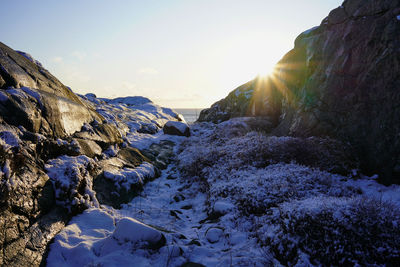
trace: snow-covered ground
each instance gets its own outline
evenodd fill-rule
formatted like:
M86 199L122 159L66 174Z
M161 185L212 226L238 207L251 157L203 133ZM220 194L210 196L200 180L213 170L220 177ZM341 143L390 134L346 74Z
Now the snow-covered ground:
M274 157L274 151L279 151L280 145L294 140L289 137L269 137L253 130L246 119L236 119L217 125L206 123L193 125L191 138L166 136L159 132L150 138L149 134L137 135L134 143L127 137L127 145L147 144L151 140L169 139L175 142L176 160L155 180L147 183L140 195L117 210L107 206L94 206L73 218L69 224L55 239L47 259L48 266L184 266L189 263L197 263L206 266L248 266L295 265L300 266L323 265L356 265L398 263L400 259L400 187L394 185L387 187L377 184L374 177L366 177L358 174L355 169L348 177L327 171L326 166L316 167L300 165L294 157L290 162ZM258 157L268 155L267 165ZM268 154L262 153L266 149Z
M161 129L167 121L183 120L182 116L169 108L160 107L147 98L139 96L112 99L98 98L92 94L88 94L81 97L99 113L103 116L108 123L115 125L120 132L127 146L128 145L140 149L144 149L148 147L153 143L158 143L162 140L170 138L163 135Z

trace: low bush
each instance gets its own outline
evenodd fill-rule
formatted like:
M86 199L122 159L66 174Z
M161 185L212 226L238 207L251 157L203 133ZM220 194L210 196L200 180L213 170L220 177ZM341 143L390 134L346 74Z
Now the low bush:
M292 266L297 264L304 263L304 255L308 255L311 264L329 266L357 266L379 265L400 266L400 215L392 204L378 200L360 197L350 198L322 197L316 197L298 201L293 201L281 204L275 211L270 222L266 224L262 240L265 246L270 247L272 253L282 264Z
M222 169L208 169L209 171L205 176L210 187L209 191L211 203L221 198L230 198L244 215L256 214L257 215L263 215L270 207L275 207L284 202L297 199L302 199L314 196L333 196L337 197L352 196L361 193L358 188L343 185L339 180L346 179L341 176L331 174L327 172L311 169L305 166L301 166L296 164L287 164L279 163L264 168L244 167L240 170L226 171Z
M254 131L249 131L249 127L246 124L238 122L224 127L220 125L208 133L193 137L181 145L178 165L185 176L190 177L196 177L204 175L203 169L209 167L216 167L223 166L227 169L239 169L243 166L253 166L258 168L262 168L272 164L281 163L289 163L293 162L303 165L316 168L334 173L345 175L351 174L353 170L358 169L358 162L353 153L352 148L338 141L328 138L320 138L314 137L306 138L282 137L268 136L260 132Z

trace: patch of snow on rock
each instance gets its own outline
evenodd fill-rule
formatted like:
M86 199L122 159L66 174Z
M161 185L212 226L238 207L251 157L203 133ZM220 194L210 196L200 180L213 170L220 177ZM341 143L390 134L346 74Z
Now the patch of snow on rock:
M119 220L113 233L112 236L121 243L126 242L131 242L136 243L140 241L146 241L150 243L156 243L162 239L162 234L158 231L153 228L146 225L132 218L125 217Z
M89 172L96 170L96 164L93 159L83 155L75 157L66 156L62 156L56 159L49 160L45 166L48 175L52 181L57 203L70 209L73 207L81 208L100 207L93 188L93 178Z
M18 53L23 56L30 61L36 65L41 68L43 68L43 66L39 61L34 59L31 55L25 52L21 51L15 51Z
M147 178L152 178L155 174L155 170L153 165L147 162L144 162L139 166L135 168L127 168L119 169L104 171L104 177L110 180L114 181L115 184L119 189L121 186L126 188L126 190L130 190L132 185L138 184L142 185Z
M7 147L5 148L15 147L19 147L19 145L21 142L20 138L14 133L10 131L3 131L1 132L0 133L0 144L1 144Z

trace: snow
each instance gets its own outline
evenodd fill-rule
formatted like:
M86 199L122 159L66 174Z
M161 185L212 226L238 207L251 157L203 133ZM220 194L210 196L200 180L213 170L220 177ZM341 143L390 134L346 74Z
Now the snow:
M100 207L92 187L93 187L93 179L88 170L93 169L95 164L94 160L87 157L87 156L82 155L77 157L65 156L61 156L56 159L49 160L45 166L46 171L52 182L55 191L56 201L59 205L62 205L69 209L74 206L82 205L88 208L93 207ZM81 185L85 186L83 194L76 191L76 189Z
M182 121L183 117L180 115L182 114L179 114L173 110L169 108L162 107L161 109L163 113L164 113L170 116L175 118L179 117Z
M211 243L215 243L219 241L223 234L223 230L219 228L209 228L206 233L206 237L209 242Z
M124 187L129 191L132 185L138 184L142 185L147 179L155 176L155 170L153 165L147 162L144 162L139 166L135 168L127 168L119 169L104 171L104 177L113 181L117 187L117 188Z
M9 179L11 177L10 162L9 160L6 160L2 169L2 171L4 174L6 179Z
M111 146L106 150L103 152L106 157L114 157L116 156L118 152L118 148L117 145L113 145Z
M95 265L118 266L130 266L134 263L138 264L143 261L149 254L145 252L147 246L161 241L163 237L161 232L130 217L124 217L106 209L91 208L83 212L83 214L74 217L69 224L61 233L57 235L53 243L50 247L51 252L47 259L47 266L80 266ZM131 254L136 250L136 255Z
M26 93L27 94L36 99L41 107L43 106L41 99L41 97L39 93L34 89L33 89L26 87L21 87L20 89Z
M43 66L40 62L36 60L29 54L25 52L19 51L15 51L18 53L23 56L30 61L36 65L41 68L43 68Z
M396 185L385 186L375 181L378 175L374 175L370 177L366 176L362 176L362 179L353 180L348 180L346 183L347 185L357 187L361 189L364 195L372 197L376 199L380 199L384 201L388 201L394 203L400 207L400 186Z
M48 266L181 266L188 262L200 263L206 266L271 266L292 265L303 266L324 265L324 259L319 258L308 246L315 243L314 249L336 246L345 248L325 255L327 258L338 253L344 259L354 256L353 264L365 265L372 256L367 252L382 250L382 256L399 255L397 234L400 223L400 186L394 185L388 187L378 184L373 177L359 176L357 171L345 176L292 162L256 159L265 151L272 153L282 146L296 140L292 137L270 137L251 130L249 118L230 120L220 124L202 123L192 125L192 136L188 138L164 135L160 132L152 135L133 131L125 136L126 145L144 147L168 138L176 143L177 159L164 170L159 178L144 185L142 193L118 210L109 207L89 205L89 209L72 219L68 226L57 235L52 245L47 260ZM62 157L48 162L46 168L51 179L59 185L56 189L64 193L78 175L80 180L90 177L80 171L91 162L87 157ZM137 169L124 168L105 174L107 178L112 179L122 186L128 186L146 178L142 177L153 167L148 163L144 163ZM375 247L374 242L356 243L375 225L379 230L373 238L379 247ZM318 240L320 229L325 229L327 238L332 236L340 243ZM110 157L116 153L117 147L110 147L105 154ZM347 245L352 244L362 252L360 257ZM162 248L153 248L156 243Z
M3 102L7 101L9 98L8 97L2 89L0 92L0 101Z
M18 97L19 98L26 98L24 99L28 98L26 94L20 89L16 89L12 88L11 89L7 89L6 92L7 93L11 95L14 95Z
M169 137L162 137L160 131L166 122L173 120L177 120L178 114L170 109L161 107L153 103L148 99L144 97L128 97L112 99L96 98L94 94L88 94L84 96L81 96L88 104L93 106L96 110L99 113L105 118L106 122L115 125L121 134L122 138L131 146L139 149L143 149L151 145L152 141L157 142Z
M152 103L153 102L149 99L145 97L139 96L135 96L131 97L121 97L109 100L105 99L101 99L111 104L119 104L136 105L142 105L150 103Z
M13 132L9 131L1 131L0 134L0 144L3 145L5 150L7 150L10 148L15 147L19 147L19 145L21 142L20 138Z
M147 134L135 132L131 133L126 136L126 140L130 146L138 149L141 150L149 148L153 143L159 144L161 141L165 140L169 140L175 143L178 143L185 139L186 137L171 135L165 135L161 130L157 133L152 135L151 134Z
M207 218L207 212L204 208L207 200L206 194L200 193L197 186L189 187L182 191L176 190L185 186L185 182L180 179L171 180L167 178L176 172L171 164L156 181L147 183L141 195L125 205L119 210L114 210L108 207L86 211L82 215L78 215L56 238L54 243L50 248L50 253L47 260L49 266L79 266L100 264L109 266L137 264L139 266L179 266L189 261L196 262L211 266L241 265L251 263L256 266L262 266L262 252L256 251L243 252L256 245L256 240L248 237L247 233L234 228L234 221L230 222L225 225L226 221L219 223L198 223ZM142 247L138 248L136 243L137 237L132 229L137 220L146 227L151 225L165 236L166 244L156 252ZM98 226L93 226L96 230L90 232L81 230L86 222L85 216L92 210L102 211ZM116 229L101 225L102 220L109 220L110 216L115 221L118 229L118 219L125 218L127 227L115 233ZM185 198L175 202L174 197L179 193ZM219 242L211 243L207 240L207 236L212 240L219 238ZM78 258L80 262L73 262ZM89 230L92 226L85 227ZM154 238L159 235L154 233Z
M228 200L219 200L215 202L214 205L213 211L217 213L224 214L226 214L234 209L236 207Z
M112 236L114 238L121 243L129 241L130 242L136 243L140 241L147 241L152 243L156 243L161 240L162 234L158 231L153 228L138 221L132 218L126 218L121 219L117 224Z
M247 99L250 99L252 97L254 90L255 89L250 89L247 87L239 87L241 88L237 88L234 92L235 96L238 97L242 95Z

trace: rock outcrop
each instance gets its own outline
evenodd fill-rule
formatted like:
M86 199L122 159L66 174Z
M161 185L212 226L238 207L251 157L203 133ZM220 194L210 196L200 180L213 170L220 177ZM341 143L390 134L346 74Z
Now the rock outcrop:
M26 53L15 51L0 42L0 215L0 266L38 266L45 263L45 256L49 243L59 231L63 229L72 216L90 207L98 207L102 204L110 204L116 206L131 199L147 179L154 179L159 173L158 169L134 146L140 144L137 137L158 132L167 121L177 119L179 115L170 109L159 107L147 99L139 97L123 98L113 100L99 99L94 95L80 96L75 94L47 71L41 64Z
M323 20L321 25L300 34L295 41L295 48L287 53L277 65L275 73L262 82L256 79L238 88L227 97L201 113L199 120L217 121L240 115L261 115L268 116L275 127L271 134L280 135L309 136L330 136L352 144L356 150L362 164L361 169L364 173L371 174L378 173L382 183L400 183L400 71L400 38L400 0L394 0L347 0L339 7L331 11L328 17Z
M27 54L15 51L0 42L0 161L1 165L0 176L0 199L1 203L0 220L0 265L19 266L35 266L39 265L50 241L64 226L74 211L66 212L61 205L55 205L58 201L54 189L58 189L47 174L44 166L47 161L62 155L74 157L84 154L91 157L99 156L102 152L99 144L105 147L122 142L121 135L114 125L103 123L104 118L89 105L53 76L37 61ZM93 124L91 138L86 138L84 124ZM77 190L82 183L71 186L70 190ZM73 177L73 171L68 170ZM81 194L83 200L86 194Z
M0 88L5 89L1 91L1 96L0 109L3 120L10 124L24 126L27 130L57 137L62 137L73 133L80 130L83 124L92 122L94 120L102 121L102 117L83 103L80 98L53 76L36 61L31 57L24 53L18 53L0 42Z

